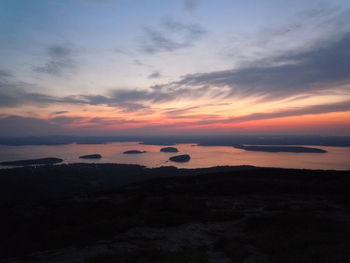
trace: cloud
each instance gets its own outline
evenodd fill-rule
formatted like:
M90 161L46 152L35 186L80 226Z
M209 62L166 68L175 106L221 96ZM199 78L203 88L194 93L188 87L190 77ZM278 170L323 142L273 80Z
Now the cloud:
M234 123L250 121L268 119L280 118L296 116L308 115L321 114L341 112L346 112L350 111L350 100L345 101L331 104L314 105L302 107L295 107L278 111L273 112L261 113L256 113L248 115L237 117L233 117L225 119L218 119L206 120L197 122L197 124L205 125L209 124L222 123Z
M18 105L19 105L19 101L14 97L3 93L0 91L0 107L14 107ZM0 87L1 89L1 84Z
M120 0L80 0L84 3L85 3L101 7L107 7L114 2L118 2Z
M63 116L59 116L51 119L50 120L51 123L61 126L64 125L68 125L74 123L78 121L81 121L85 119L82 117L77 117Z
M114 106L121 104L133 102L140 102L144 101L151 102L164 102L168 101L172 99L171 93L167 92L159 91L137 90L138 89L130 90L123 90L119 89L110 91L109 96L91 95L83 96L89 103L94 105L103 104Z
M120 119L116 119L104 118L97 117L89 120L89 123L93 125L101 125L106 126L117 125L130 124L134 124L141 123L141 121L135 120Z
M176 40L174 40L166 36L166 35L159 31L149 27L145 27L144 30L147 36L147 39L145 43L143 43L143 50L148 53L152 54L165 51L172 51L183 48L188 46L188 45L187 41L183 42L183 41L180 42Z
M185 34L188 34L188 37L194 39L200 38L206 31L200 25L196 24L185 24L175 20L168 18L167 18L163 21L162 25L166 30L176 32L185 32Z
M144 27L144 32L146 37L144 41L142 41L142 48L146 53L153 54L161 52L169 52L188 47L192 46L195 42L199 40L207 32L200 25L196 24L185 24L168 18L164 20L161 24L159 28L154 28L148 26Z
M243 65L250 62L268 58L276 57L289 52L300 52L301 49L311 48L319 43L339 36L349 31L350 22L349 24L350 9L329 4L317 4L315 8L294 14L291 20L286 19L287 22L275 24L269 26L265 26L252 33L233 33L229 35L229 44L221 51L223 56L227 59L232 59L236 65Z
M16 77L11 72L5 71L0 70L0 108L12 107L16 107L24 105L48 106L52 104L86 104L86 100L85 100L80 96L67 96L61 97L53 96L31 91L34 90L38 90L40 87L28 82L18 81ZM62 51L57 51L57 54Z
M17 107L23 105L32 105L47 106L53 104L83 104L86 102L81 98L76 96L72 96L58 97L35 92L29 91L34 88L39 88L34 85L30 83L22 82L18 81L13 77L7 77L13 75L7 75L5 76L0 76L0 108L9 107Z
M349 73L350 65L350 32L337 36L327 41L323 41L307 49L289 53L266 60L248 64L241 68L186 75L177 81L161 85L153 86L147 89L116 89L102 95L95 94L89 95L83 94L72 96L59 97L27 91L30 84L16 81L10 72L0 71L0 107L15 107L19 105L31 104L43 106L54 104L105 105L119 108L126 112L150 112L152 107L160 103L164 103L176 100L206 97L215 100L232 98L237 99L248 96L269 101L299 97L311 96L321 93L325 94L340 91L350 95L350 77ZM69 50L54 47L50 52L58 57L70 54ZM172 30L183 31L182 24L169 22L166 26Z
M7 136L24 136L22 135L29 136L34 135L38 136L43 135L52 135L62 133L63 131L62 127L56 124L54 124L46 120L36 118L16 116L8 116L0 119L0 126L2 127L0 130L0 136L4 137Z
M236 97L250 96L255 97L261 97L266 100L275 100L283 98L316 94L322 91L327 92L334 92L334 89L342 89L350 94L350 77L349 73L350 65L350 34L348 33L326 42L320 43L311 49L297 53L283 55L272 59L264 64L260 63L252 64L247 67L229 70L194 74L185 76L178 81L162 85L154 86L147 89L121 89L111 90L107 95L82 95L58 97L42 94L25 92L19 88L20 84L9 81L8 74L0 78L1 92L2 96L0 100L0 106L15 106L21 103L46 105L54 103L101 105L121 108L128 112L137 111L147 109L147 103L163 103L183 98L197 98L210 95L212 99L217 96Z
M8 73L0 75L0 84L1 88L0 107L13 107L23 104L49 105L56 104L106 105L112 107L118 107L126 112L132 112L150 110L149 104L165 103L183 98L199 98L206 95L214 100L218 96L233 97L238 98L243 96L259 97L269 101L298 96L308 96L322 92L333 92L336 88L350 94L350 77L349 73L350 65L350 33L320 44L311 49L297 53L283 55L266 62L265 65L260 63L252 64L244 68L187 75L178 81L162 85L153 86L148 89L115 89L104 95L82 95L57 97L44 94L24 92L25 83L16 83ZM65 54L64 50L56 50L56 54Z
M147 101L147 99L142 97L143 95L148 93L146 91L130 90L111 90L109 96L97 95L81 95L79 98L83 101L84 104L93 105L106 105L112 107L117 107L126 112L134 112L144 110L150 110L148 106L143 105L142 102Z
M163 77L162 76L162 75L159 71L155 71L151 73L148 77L150 79L154 79Z
M133 62L135 65L148 68L152 68L152 66L144 63L140 60L138 59L134 59Z
M21 102L19 98L16 97L17 93L21 92L22 87L23 83L19 83L14 81L10 72L5 70L0 70L0 108L3 107L13 107L18 106Z
M154 86L150 89L122 89L110 90L109 94L103 95L82 95L75 99L79 100L83 100L85 104L94 105L106 105L112 107L117 107L121 109L126 112L134 112L138 111L139 114L143 114L147 115L153 113L152 107L156 107L157 103L163 103L184 98L194 97L199 98L206 95L205 88L190 89L184 88L171 88L167 87L164 89L160 86ZM147 105L151 104L151 106Z
M55 111L57 112L52 112L51 115L59 115L69 113L69 111Z
M231 105L232 103L215 103L211 104L205 104L194 106L185 107L179 108L174 108L166 109L164 113L169 117L172 118L189 118L189 116L195 116L192 112L194 110L200 110L201 112L205 112L204 108L205 109L207 107L215 107ZM200 116L205 116L206 119L209 115L214 116L213 114L200 114L202 115L197 115L197 117ZM219 117L218 115L214 115L217 117ZM188 113L192 113L189 115L188 114Z
M185 0L184 3L184 7L186 11L191 12L195 11L198 8L199 4L200 1L198 0Z
M136 120L105 118L88 118L76 116L61 116L47 119L43 119L34 117L26 117L13 115L11 116L0 117L0 137L30 136L42 136L63 134L68 135L73 135L71 134L79 135L86 134L95 135L97 131L103 129L107 130L112 127L114 128L120 126L120 130L125 125L129 127L132 125L142 124L141 121Z
M36 93L24 93L23 92L21 100L26 101L30 104L45 105L43 106L50 104L86 104L86 101L81 98L81 96L70 96L60 97L52 96L44 94Z
M321 43L309 50L298 53L291 54L287 54L263 63L252 64L244 68L188 75L176 83L178 86L189 86L196 87L200 86L223 87L228 87L230 90L230 96L262 96L266 99L277 99L299 94L324 90L331 90L339 85L350 84L350 77L349 73L350 65L350 32L344 35L326 42Z
M149 107L139 103L124 102L124 103L121 102L117 104L119 109L120 108L125 112L131 113L132 112L139 112L140 116L141 115L140 111L144 111L146 110L145 114L149 114L153 112Z
M5 78L13 76L12 75L9 71L2 69L0 69L0 78Z
M72 49L69 45L62 45L56 44L58 45L53 45L47 48L46 52L47 54L47 60L44 64L40 66L34 67L34 71L55 76L60 76L64 74L70 74L75 71L76 67L76 63L73 58Z

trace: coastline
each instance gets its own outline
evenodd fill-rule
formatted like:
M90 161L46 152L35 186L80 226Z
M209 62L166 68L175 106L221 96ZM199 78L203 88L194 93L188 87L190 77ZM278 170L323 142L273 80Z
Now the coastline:
M195 146L192 144L177 144L178 155L188 154L191 158L190 162L171 164L179 168L206 168L214 166L226 166L249 165L261 167L275 167L303 169L327 169L350 170L350 164L347 156L350 156L350 147L322 147L323 151L308 149L314 147L306 146L284 146L281 153L281 146L262 146L246 149L238 149L231 146ZM10 162L20 160L33 160L50 157L55 157L63 160L64 164L83 163L94 163L98 164L107 163L135 164L142 165L149 167L158 167L170 164L168 161L175 153L166 153L159 151L163 146L150 145L146 145L135 143L120 143L80 145L74 144L67 145L35 146L0 146L0 162ZM91 153L102 155L101 159L81 159L79 156L93 154ZM125 154L122 153L131 149L148 152L141 155ZM0 164L0 169L9 168Z

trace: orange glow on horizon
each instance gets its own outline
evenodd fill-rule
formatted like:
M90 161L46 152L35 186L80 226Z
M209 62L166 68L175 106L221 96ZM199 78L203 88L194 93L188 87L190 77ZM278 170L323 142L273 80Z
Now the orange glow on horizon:
M330 129L333 127L350 130L350 112L342 112L338 113L334 113L298 116L280 118L246 121L242 122L222 123L218 119L217 123L205 124L196 124L196 122L201 120L191 120L181 121L174 119L159 118L151 119L141 119L137 120L135 119L125 120L125 122L113 118L105 119L100 123L92 123L88 118L66 126L68 130L73 130L80 129L100 131L126 131L129 129L139 129L156 127L158 129L165 132L174 131L184 132L188 131L201 133L201 131L214 130L219 133L221 132L234 131L240 131L257 132L261 131L268 132L278 131L283 132L293 131L294 132L313 131L317 132L318 129L325 128Z

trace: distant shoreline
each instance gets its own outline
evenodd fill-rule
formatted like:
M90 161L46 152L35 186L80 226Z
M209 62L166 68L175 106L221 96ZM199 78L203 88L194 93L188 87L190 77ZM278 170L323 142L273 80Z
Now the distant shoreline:
M327 153L327 151L323 149L310 147L292 146L272 146L248 145L234 145L233 147L238 149L242 149L247 151L251 151L272 152L282 152L287 153L285 152L296 153Z
M0 137L0 145L13 146L36 145L66 145L74 143L79 144L104 144L116 142L138 142L145 145L170 146L177 144L196 144L204 146L232 146L240 144L245 145L290 145L299 146L297 145L320 146L350 147L350 136L221 136L153 136L151 137L141 136L62 136L22 137Z

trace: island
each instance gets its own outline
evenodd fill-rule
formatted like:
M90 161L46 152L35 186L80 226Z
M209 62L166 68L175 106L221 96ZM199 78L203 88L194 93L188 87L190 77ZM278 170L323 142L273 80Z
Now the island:
M100 159L103 157L99 154L92 154L90 155L85 155L78 157L81 159Z
M132 150L127 150L129 151L125 151L124 154L139 154L146 153L146 151Z
M165 148L161 148L160 151L161 152L168 152L173 153L174 152L178 152L178 149L174 147L163 147Z
M0 162L0 165L5 166L18 166L37 165L46 165L59 163L63 162L63 159L50 157L49 158L45 158L35 159L24 160L10 161Z
M252 145L248 145L250 146L238 144L233 146L234 148L241 149L248 151L252 151L271 152L281 152L300 153L327 153L327 151L322 149L309 147L295 146L272 146Z
M169 158L170 161L177 162L187 162L191 159L190 155L186 154L182 155L180 155L174 156Z

